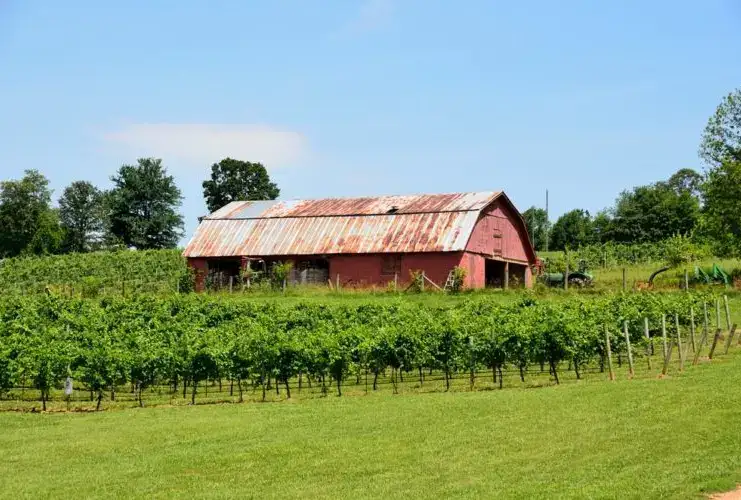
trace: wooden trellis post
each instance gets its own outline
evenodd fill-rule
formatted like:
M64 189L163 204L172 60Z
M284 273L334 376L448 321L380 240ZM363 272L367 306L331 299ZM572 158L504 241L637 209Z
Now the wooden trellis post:
M626 342L628 358L629 368L629 373L632 378L634 375L634 368L630 340L628 326L628 322L626 319L623 323L624 333Z

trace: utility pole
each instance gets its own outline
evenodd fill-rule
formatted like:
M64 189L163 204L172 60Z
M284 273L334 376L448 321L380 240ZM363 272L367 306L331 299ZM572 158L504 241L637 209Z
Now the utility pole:
M548 191L546 188L546 199L545 210L546 214L545 229L545 239L544 246L545 252L548 252L549 236L549 218L548 214L549 208L549 204Z

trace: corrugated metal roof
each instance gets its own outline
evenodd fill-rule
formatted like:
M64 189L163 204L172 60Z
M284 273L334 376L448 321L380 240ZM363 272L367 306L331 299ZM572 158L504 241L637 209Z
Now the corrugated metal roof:
M185 257L314 255L329 254L435 252L463 251L481 210L499 196L499 192L483 192L433 195L389 196L373 198L352 198L286 201L233 202L213 213L201 222L184 252Z
M481 210L497 196L499 192L487 191L489 192L388 196L351 198L336 198L309 200L267 201L239 201L230 203L208 216L207 219L231 219L285 217L313 217L387 214L393 207L397 209L395 213L402 214Z

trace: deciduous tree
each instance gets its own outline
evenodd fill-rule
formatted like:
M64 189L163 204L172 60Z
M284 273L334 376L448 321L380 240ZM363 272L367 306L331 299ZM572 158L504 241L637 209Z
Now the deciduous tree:
M588 211L580 209L575 209L561 216L554 225L550 234L551 240L550 248L554 250L563 250L566 248L574 248L596 242L596 235L592 224L592 220Z
M168 174L160 159L144 158L138 160L137 165L123 165L112 179L114 187L107 197L111 233L126 245L142 249L174 248L183 233L183 217L176 210L180 205L182 197L173 177Z
M723 98L714 115L709 119L704 132L699 150L700 157L711 167L718 167L725 162L741 162L741 89L736 89Z
M36 170L26 170L23 178L19 180L13 180L0 182L0 256L9 257L21 254L32 243L42 221L45 230L49 230L49 223L53 221L54 215L50 213L51 191L48 186L49 180Z
M99 244L103 235L104 225L103 196L100 190L87 181L77 181L66 187L59 201L59 216L65 235L64 247L66 251L77 252L85 252L95 249Z
M547 234L547 225L548 223L546 211L544 209L533 206L528 209L522 214L525 221L530 238L536 251L544 250Z
M212 212L233 201L244 200L274 200L279 196L280 191L277 185L271 181L266 169L262 164L226 158L217 163L213 164L211 168L211 179L203 182L203 191L208 210Z

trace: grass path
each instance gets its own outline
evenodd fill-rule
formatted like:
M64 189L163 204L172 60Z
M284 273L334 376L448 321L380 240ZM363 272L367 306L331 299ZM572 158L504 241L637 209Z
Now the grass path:
M538 389L394 395L388 394L279 403L136 409L89 414L0 414L0 497L139 497L368 498L373 497L550 498L691 498L704 492L730 490L741 477L741 351L668 378L578 383Z

